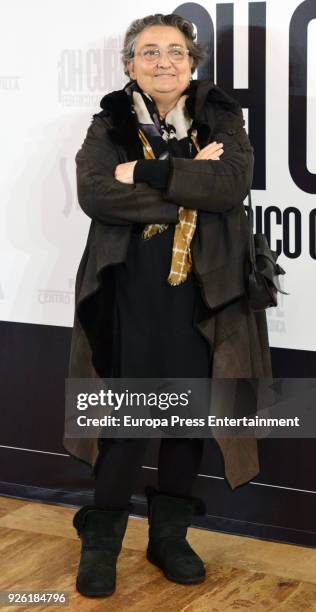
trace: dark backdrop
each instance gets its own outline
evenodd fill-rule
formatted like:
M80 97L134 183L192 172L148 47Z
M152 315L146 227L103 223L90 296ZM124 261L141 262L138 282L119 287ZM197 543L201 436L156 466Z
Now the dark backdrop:
M88 465L67 455L61 444L64 422L64 380L67 375L71 331L69 328L18 323L0 322L1 431L0 436L0 494L48 502L79 506L92 502L93 482ZM259 439L261 472L253 481L232 491L224 478L222 457L216 441L205 439L205 451L194 493L204 497L209 512L205 518L197 520L195 524L217 530L312 546L316 545L315 521L316 511L315 444L313 439ZM274 377L316 377L315 352L272 349L273 369ZM145 483L156 485L156 463L159 440L151 440L133 499L138 514L146 516L146 509L143 491Z

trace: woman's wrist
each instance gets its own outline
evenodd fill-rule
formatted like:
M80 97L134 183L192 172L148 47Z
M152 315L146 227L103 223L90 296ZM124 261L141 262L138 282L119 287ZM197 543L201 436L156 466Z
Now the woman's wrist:
M167 187L169 174L169 159L163 160L150 159L150 160L143 159L137 161L134 168L134 183L141 182L147 183L154 188L163 190Z

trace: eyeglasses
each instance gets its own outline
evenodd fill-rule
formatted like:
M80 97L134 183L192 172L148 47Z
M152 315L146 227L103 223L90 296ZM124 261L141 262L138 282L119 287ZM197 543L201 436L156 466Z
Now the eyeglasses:
M154 63L161 58L162 54L162 50L158 47L145 47L139 52L134 54L135 56L139 55L146 63ZM166 50L169 60L180 63L189 55L190 51L180 46L172 46Z

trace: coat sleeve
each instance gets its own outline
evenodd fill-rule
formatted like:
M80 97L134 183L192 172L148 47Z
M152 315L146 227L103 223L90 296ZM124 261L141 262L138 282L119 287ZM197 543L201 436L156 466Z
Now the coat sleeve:
M178 223L178 206L174 203L167 201L159 190L151 187L145 183L125 184L115 179L114 174L116 165L120 163L119 154L108 134L108 127L101 117L95 116L87 132L86 138L76 156L77 191L79 204L83 211L92 219L96 219L105 223L127 225L131 223Z
M210 212L224 212L243 202L252 184L254 160L254 151L244 127L244 121L241 108L240 113L232 120L219 120L212 135L212 141L223 142L224 150L219 160L199 160L180 158L172 158L168 184L163 196L169 200L185 208L195 209Z

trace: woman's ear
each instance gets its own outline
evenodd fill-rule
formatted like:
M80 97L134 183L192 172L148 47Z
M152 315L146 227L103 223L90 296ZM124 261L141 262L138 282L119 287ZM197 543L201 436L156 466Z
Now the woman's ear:
M190 71L191 75L191 80L192 78L192 71L193 61L193 57L191 56L189 56Z
M129 59L127 63L127 69L129 73L129 75L131 79L135 79L134 63L133 59Z

